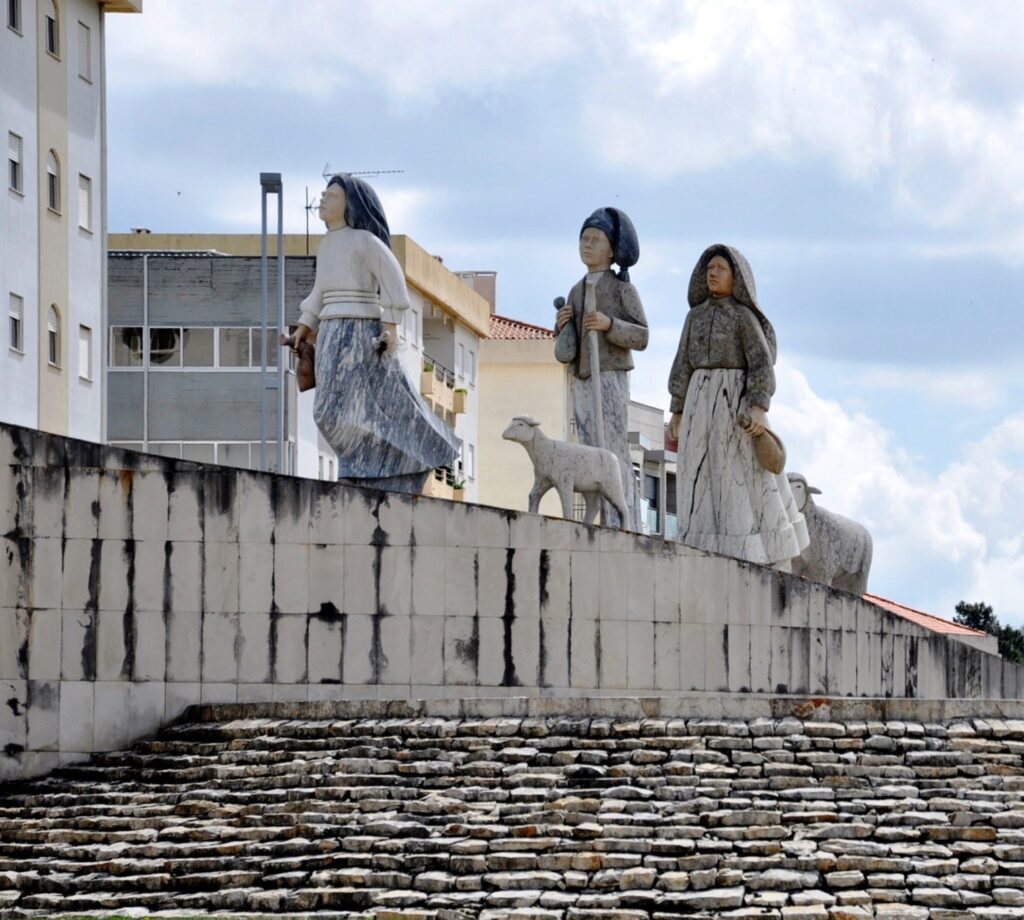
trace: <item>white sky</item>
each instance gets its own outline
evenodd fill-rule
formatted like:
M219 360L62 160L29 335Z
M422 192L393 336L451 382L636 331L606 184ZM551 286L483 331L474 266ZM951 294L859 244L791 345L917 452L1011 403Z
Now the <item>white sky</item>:
M454 268L498 270L498 312L545 325L552 317L551 301L582 274L575 247L580 223L595 207L612 203L631 214L641 238L641 260L630 273L645 304L653 336L633 375L634 398L667 407L665 381L686 308L685 285L696 258L709 242L731 242L747 255L780 342L779 387L770 417L787 444L791 467L822 488L821 505L867 524L876 541L871 590L947 617L959 599L988 601L1004 621L1024 623L1024 59L1024 5L1014 0L879 2L726 0L623 4L590 2L349 0L146 0L144 15L107 17L111 230L145 225L156 231L253 231L259 227L259 171L282 171L286 193L286 230L304 229L303 190L318 191L325 161L335 169L404 169L374 181L395 232L407 233Z

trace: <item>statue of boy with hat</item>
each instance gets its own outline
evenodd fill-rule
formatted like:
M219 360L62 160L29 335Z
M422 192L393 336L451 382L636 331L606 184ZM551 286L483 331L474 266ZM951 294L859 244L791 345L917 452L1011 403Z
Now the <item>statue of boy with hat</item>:
M578 250L588 273L572 287L567 304L559 297L556 324L555 358L573 367L572 394L574 417L580 442L610 450L618 457L630 520L622 522L625 529L641 532L640 503L628 447L629 372L634 366L631 351L645 349L648 342L648 327L639 295L629 280L628 268L637 262L639 255L638 237L629 216L615 207L598 208L582 225ZM602 522L619 523L618 511L602 502ZM611 271L612 264L618 264L620 272Z

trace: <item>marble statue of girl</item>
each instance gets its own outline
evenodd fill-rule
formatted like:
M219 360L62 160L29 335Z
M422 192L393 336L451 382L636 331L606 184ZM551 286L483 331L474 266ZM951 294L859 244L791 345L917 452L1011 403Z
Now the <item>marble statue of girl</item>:
M567 303L556 316L555 358L572 366L572 396L574 417L580 442L612 451L619 461L629 518L624 524L626 530L641 531L640 504L628 445L629 372L633 367L632 351L647 348L648 326L637 290L629 281L628 269L640 256L636 232L628 216L618 208L599 208L582 224L578 250L588 273L572 288ZM596 351L587 348L587 336L597 335L598 382L601 390L598 404L592 377L592 360ZM602 500L602 522L619 527L619 512ZM611 270L612 263L620 266L618 274Z
M410 303L403 273L390 248L390 233L382 205L374 191L364 180L342 173L331 177L319 203L319 215L328 228L318 252L314 288L301 304L299 324L290 344L296 350L301 341L316 335L314 419L337 456L340 482L406 493L420 493L432 468L451 466L459 450L455 436L429 408L411 384L395 354L397 326Z
M775 387L776 338L773 327L758 305L753 275L747 260L736 249L719 244L709 247L699 258L690 280L688 296L690 306L668 382L671 404L670 436L678 439L677 484L678 541L699 549L788 570L790 561L807 545L807 527L796 507L785 473L775 475L762 467L754 454L753 439L768 429L767 414ZM739 427L748 418L747 428Z

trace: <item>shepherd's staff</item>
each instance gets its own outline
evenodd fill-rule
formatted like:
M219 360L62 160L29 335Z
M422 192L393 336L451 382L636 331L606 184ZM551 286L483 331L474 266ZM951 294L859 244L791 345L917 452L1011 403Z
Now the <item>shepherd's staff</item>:
M590 375L593 397L597 447L606 448L604 427L602 393L599 376L600 372L598 330L585 330L583 321L580 326L586 338L586 347L589 353ZM583 317L596 312L596 281L591 281L589 276L586 280ZM561 310L566 304L565 297L557 297L554 301L555 310Z

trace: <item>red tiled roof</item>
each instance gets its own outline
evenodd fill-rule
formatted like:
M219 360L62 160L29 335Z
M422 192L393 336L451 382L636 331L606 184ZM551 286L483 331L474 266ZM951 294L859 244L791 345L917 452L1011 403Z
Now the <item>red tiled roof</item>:
M492 314L490 321L490 338L501 340L532 340L555 339L555 334L551 329L527 323L495 314Z
M913 609L876 595L865 594L864 599L886 610L937 633L956 635L979 636L988 636L986 632L973 629L927 613Z

